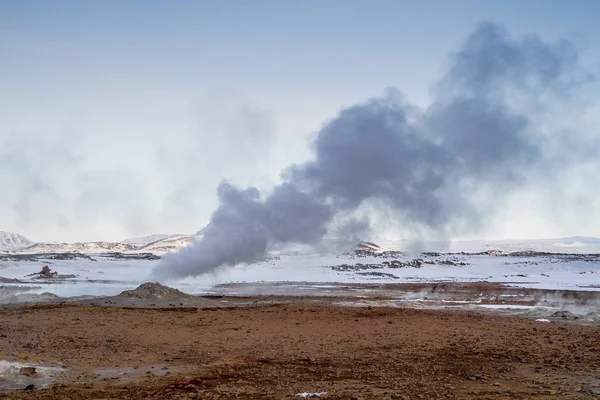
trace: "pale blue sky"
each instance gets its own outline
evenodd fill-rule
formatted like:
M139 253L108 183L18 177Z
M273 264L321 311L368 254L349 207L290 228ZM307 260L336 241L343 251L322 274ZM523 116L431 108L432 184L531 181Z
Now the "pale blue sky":
M503 24L514 37L534 33L549 41L569 38L581 50L583 63L594 71L600 70L600 1L199 1L100 1L4 0L0 2L0 182L0 230L21 232L35 240L116 240L149 233L192 232L203 227L216 203L215 186L225 177L239 184L270 188L286 165L309 158L307 139L343 106L366 100L390 86L398 87L411 103L424 107L429 104L431 87L448 66L448 57L481 20ZM519 207L505 216L504 221L491 224L487 237L523 237L586 234L600 236L597 213L590 221L589 210L598 202L588 208L549 221L546 214Z

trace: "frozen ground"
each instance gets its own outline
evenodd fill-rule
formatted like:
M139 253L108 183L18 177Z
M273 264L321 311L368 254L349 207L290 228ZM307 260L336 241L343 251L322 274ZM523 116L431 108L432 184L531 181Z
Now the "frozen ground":
M85 296L110 296L135 287L147 277L156 260L123 260L91 255L90 259L80 258L72 260L57 260L41 258L35 261L0 261L0 277L10 280L16 279L20 282L12 282L0 283L0 299L17 301L20 294L32 294L51 293L60 297ZM74 275L74 277L63 279L39 279L27 275L38 273L46 265L61 275ZM27 300L32 296L20 295L20 298Z
M266 260L258 263L222 268L208 274L165 282L169 285L191 294L215 293L222 284L264 282L290 282L319 284L334 283L418 283L441 282L496 282L515 287L558 290L600 291L600 242L574 240L565 244L554 241L522 242L460 242L451 246L455 251L487 251L492 254L393 252L378 254L357 254L325 255L302 251L276 253ZM121 258L104 254L91 254L69 259L55 259L54 255L36 256L28 259L0 258L0 296L4 302L35 300L34 294L49 293L62 297L77 296L110 296L135 287L147 280L152 269L160 261L150 259L126 257ZM67 278L61 279L41 279L30 275L38 272L46 265ZM230 288L228 294L249 295L249 285L238 285L238 292ZM545 252L552 250L553 254L529 253L530 249ZM498 254L491 248L502 250ZM516 251L521 253L507 255Z
M402 255L393 259L409 263L416 259L424 260L420 267L382 265L383 260L378 257L351 258L346 256L281 256L277 259L260 263L221 270L209 277L190 278L184 283L192 288L196 285L201 286L209 279L214 283L229 282L277 282L281 281L304 282L322 282L362 283L377 282L403 283L448 282L476 282L483 281L504 283L508 285L543 289L600 290L600 257L554 255L529 257L522 256L468 255L443 254L435 256L414 253Z

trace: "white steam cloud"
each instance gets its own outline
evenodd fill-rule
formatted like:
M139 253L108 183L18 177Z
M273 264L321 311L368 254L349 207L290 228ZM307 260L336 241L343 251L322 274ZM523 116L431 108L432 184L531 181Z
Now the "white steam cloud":
M477 231L484 225L484 221L512 190L526 184L529 176L546 176L549 180L560 161L548 149L562 148L565 154L573 150L573 157L589 157L576 140L548 131L541 110L554 102L572 99L591 77L579 66L577 50L568 42L546 43L534 35L514 41L501 27L488 23L479 25L452 58L450 69L435 86L435 102L425 110L420 110L404 101L397 90L389 88L384 95L345 109L323 126L313 142L314 160L301 165L292 165L283 172L284 182L264 197L255 188L239 189L224 181L217 190L220 204L213 214L202 240L176 254L165 257L153 272L153 279L162 280L203 274L222 266L254 261L263 257L269 245L289 242L316 243L325 235L335 219L350 216L362 205L372 201L387 209L403 224L444 237ZM369 224L363 221L343 225L350 235L367 231Z

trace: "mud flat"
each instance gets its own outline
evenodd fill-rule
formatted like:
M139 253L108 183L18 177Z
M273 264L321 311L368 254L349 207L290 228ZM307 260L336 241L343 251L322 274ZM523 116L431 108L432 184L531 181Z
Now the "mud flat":
M359 307L393 307L446 310L469 310L487 314L516 315L532 318L548 318L553 321L567 321L579 324L596 325L600 326L600 292L579 290L556 290L525 288L490 282L401 283L397 284L381 283L364 284L303 282L268 282L264 283L234 283L218 285L213 288L210 297L217 298L230 305L251 303L256 304L287 303L298 301L320 304L339 305Z
M347 306L353 296L275 296L231 297L215 295L194 306L181 306L177 292L145 288L123 296L131 301L164 301L174 306L132 307L115 304L50 304L13 306L0 308L0 357L7 362L19 362L27 368L39 368L40 377L30 376L32 369L11 369L12 375L0 380L0 398L11 399L286 399L317 393L324 399L435 399L450 398L473 399L529 398L542 399L591 399L600 397L600 328L564 322L570 320L557 315L551 319L493 315L497 310L491 308L484 313L459 310L419 309L385 305L392 296L384 296L380 287L364 304ZM465 296L471 292L483 293L485 286L461 288ZM432 288L414 287L414 293L433 293ZM37 386L34 380L44 376L43 386Z

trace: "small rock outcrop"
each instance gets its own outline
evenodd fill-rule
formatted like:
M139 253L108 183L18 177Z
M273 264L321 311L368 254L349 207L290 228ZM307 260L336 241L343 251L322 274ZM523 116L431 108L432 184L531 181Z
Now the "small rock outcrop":
M552 317L565 319L566 320L575 320L579 319L579 316L578 315L568 311L564 310L562 311L558 311L553 314L552 313Z
M40 272L31 274L30 275L26 275L26 277L33 277L33 279L65 279L74 278L78 276L76 275L71 274L67 275L61 275L57 273L59 272L54 271L47 265L45 265Z
M45 265L40 272L31 274L26 276L32 276L38 279L48 279L55 278L59 275L56 271L52 271L52 269L47 265Z
M35 367L23 367L19 369L19 373L22 375L30 377L34 377L37 376L37 371Z
M142 299L171 301L193 297L190 295L182 292L176 289L156 283L147 282L141 285L137 289L122 292L119 296Z
M45 277L49 278L51 277L55 277L59 274L56 272L51 270L49 266L45 265L39 273L40 277Z

